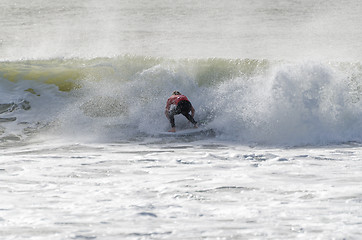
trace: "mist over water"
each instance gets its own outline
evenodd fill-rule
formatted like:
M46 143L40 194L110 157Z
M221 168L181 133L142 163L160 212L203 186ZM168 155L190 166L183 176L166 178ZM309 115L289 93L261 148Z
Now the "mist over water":
M84 1L71 1L67 0L57 3L41 0L30 1L22 0L5 0L1 3L1 16L0 43L1 59L6 60L63 58L79 58L109 57L127 54L146 56L174 58L206 58L210 57L272 59L280 60L313 59L358 61L360 59L362 31L359 25L362 20L360 12L362 8L360 1L336 1L332 2L323 0L291 1L187 1L121 1L107 0L102 2L90 0Z

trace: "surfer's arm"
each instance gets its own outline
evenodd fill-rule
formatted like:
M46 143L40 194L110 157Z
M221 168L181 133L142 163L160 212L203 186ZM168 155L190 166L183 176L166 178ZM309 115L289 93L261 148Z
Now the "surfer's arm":
M169 119L169 112L171 105L171 100L169 99L168 98L165 109L165 114L168 119Z
M194 117L195 111L195 110L192 106L191 108L191 116Z

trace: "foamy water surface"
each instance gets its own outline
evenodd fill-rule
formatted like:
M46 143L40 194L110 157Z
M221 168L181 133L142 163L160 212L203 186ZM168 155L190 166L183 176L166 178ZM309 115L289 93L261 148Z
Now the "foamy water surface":
M0 214L2 227L0 233L3 239L172 239L263 239L267 238L284 239L298 238L307 239L358 239L361 233L360 226L362 220L361 203L361 147L357 144L323 147L294 148L290 149L250 147L204 140L185 142L161 139L155 143L153 139L138 144L126 142L107 144L57 144L35 143L3 150L0 179L2 200Z

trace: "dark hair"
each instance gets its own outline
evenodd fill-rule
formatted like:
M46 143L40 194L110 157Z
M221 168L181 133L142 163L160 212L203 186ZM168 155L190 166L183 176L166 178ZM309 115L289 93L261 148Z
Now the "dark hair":
M175 91L171 94L174 95L180 95L182 94L178 91Z

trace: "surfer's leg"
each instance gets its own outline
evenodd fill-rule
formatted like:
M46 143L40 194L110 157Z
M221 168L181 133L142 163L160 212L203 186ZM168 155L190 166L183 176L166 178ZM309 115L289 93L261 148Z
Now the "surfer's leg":
M172 114L169 115L169 119L171 126L171 130L170 128L169 132L175 132L176 130L175 126L175 122L174 115Z
M175 128L175 121L174 114L170 113L169 116L169 120L172 128Z
M191 110L191 103L187 101L181 101L178 106L180 108L181 112L182 116L183 114L196 128L197 124L196 126L197 123L191 115L189 114Z
M174 132L176 131L175 124L175 120L174 116L178 114L177 111L176 107L175 109L174 107L172 110L168 112L168 118L170 122L171 126L171 130L170 128L169 132Z
M188 113L190 112L182 112L182 116L183 114L193 125L194 123L195 128L197 123L196 121L195 121L193 117Z

